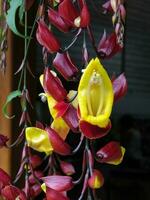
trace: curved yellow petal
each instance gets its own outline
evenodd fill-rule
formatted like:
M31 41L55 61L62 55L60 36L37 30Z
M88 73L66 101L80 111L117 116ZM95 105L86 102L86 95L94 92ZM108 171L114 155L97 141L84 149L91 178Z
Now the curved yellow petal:
M73 101L70 103L74 106L73 107L77 109L78 108L78 104L77 91L73 90L70 90L67 96L70 102L73 98Z
M47 154L51 154L53 150L52 146L48 137L48 135L46 131L35 127L28 127L25 132L26 138L28 145L29 146L35 150L41 152L45 152Z
M121 146L121 148L122 156L118 159L108 162L106 163L114 165L118 165L122 162L125 152L125 148Z
M68 134L70 129L66 123L62 118L55 118L51 125L51 129L52 127L59 135L63 140L65 140Z
M92 59L85 70L81 78L78 89L78 99L80 111L81 119L91 124L96 125L100 127L105 127L107 126L109 122L109 118L112 110L113 100L114 97L112 84L106 71L101 64L98 58L94 59L96 60Z

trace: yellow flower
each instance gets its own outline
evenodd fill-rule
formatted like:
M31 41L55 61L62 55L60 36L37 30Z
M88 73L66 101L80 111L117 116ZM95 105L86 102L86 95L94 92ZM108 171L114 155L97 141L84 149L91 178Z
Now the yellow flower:
M27 142L29 147L30 147L37 151L41 152L45 152L47 154L51 154L53 150L53 148L49 139L48 135L46 131L35 127L27 127L25 133Z
M78 99L80 111L80 114L81 120L85 121L93 125L95 125L103 128L107 126L110 120L109 119L112 110L113 100L114 97L112 84L107 73L101 64L98 58L94 59L96 60L92 59L85 70L81 78L78 89Z

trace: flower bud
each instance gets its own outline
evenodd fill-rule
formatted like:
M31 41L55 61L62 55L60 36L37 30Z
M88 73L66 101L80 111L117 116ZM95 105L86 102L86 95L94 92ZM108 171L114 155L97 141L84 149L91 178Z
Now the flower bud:
M98 170L94 169L92 176L88 179L88 185L93 189L97 189L103 186L104 182L104 179L102 173Z
M58 78L53 75L49 69L50 68L46 68L44 72L44 84L43 84L45 92L51 95L55 100L59 102L59 101L63 101L66 97L67 96L67 92L63 86L61 82Z
M96 153L99 159L99 162L102 163L106 163L116 165L120 164L123 158L125 151L126 150L122 147L121 147L119 143L115 141L112 141L110 142L103 147Z
M55 190L59 192L67 191L71 189L72 189L73 186L72 177L68 176L54 175L50 176L49 176L41 178L45 184L46 186L47 187Z
M57 54L54 60L53 59L53 64L54 66L61 75L67 80L71 80L75 77L78 72L78 69L77 68L73 63L68 53L66 52L64 53L57 53Z
M32 198L33 196L33 198L38 196L41 192L42 190L40 185L39 184L35 184L31 186L30 189L30 194Z
M43 46L51 53L58 52L60 48L60 44L59 42L53 34L48 28L44 21L42 20L41 19L38 23L38 28L36 34L37 39L39 43Z
M51 144L55 152L61 155L70 155L71 153L71 148L68 144L64 142L62 138L58 135L56 131L49 127L48 126L45 130L47 131Z
M61 31L64 32L68 32L70 30L70 26L64 21L57 11L53 10L54 9L49 8L48 13L49 20L51 23L52 24Z
M69 175L73 175L75 172L74 166L70 163L63 161L61 161L60 164L61 170L62 170L64 174Z
M126 78L124 74L122 74L119 76L115 79L114 79L112 83L113 83L114 96L114 100L116 101L118 100L126 94L127 90L127 82Z
M81 18L80 27L84 28L88 26L90 23L90 13L86 4L84 4L82 9L81 12L80 16Z

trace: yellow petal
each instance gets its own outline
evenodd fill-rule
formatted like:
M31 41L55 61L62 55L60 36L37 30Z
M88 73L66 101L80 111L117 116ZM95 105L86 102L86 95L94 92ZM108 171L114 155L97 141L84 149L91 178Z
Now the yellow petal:
M125 152L125 148L121 146L121 148L122 156L118 159L108 162L106 163L114 165L118 165L122 162Z
M41 186L41 188L46 194L46 184L44 182Z
M105 127L107 126L109 122L109 118L112 110L113 101L113 97L114 97L112 84L106 71L101 64L98 58L94 59L96 60L92 59L85 70L81 78L78 89L78 99L81 117L82 120L86 121L91 124L96 125L100 127Z
M70 129L66 123L62 118L55 118L51 125L51 129L52 127L59 135L63 140L65 140L69 132L69 128Z
M26 133L26 138L28 145L29 146L35 150L41 152L45 152L47 154L51 154L53 150L52 146L48 137L48 135L46 131L35 127L28 127L27 129L26 127L25 135Z

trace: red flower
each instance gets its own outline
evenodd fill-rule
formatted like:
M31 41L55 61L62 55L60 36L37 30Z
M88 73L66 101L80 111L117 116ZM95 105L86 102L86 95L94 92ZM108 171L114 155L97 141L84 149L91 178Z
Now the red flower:
M49 127L48 126L45 130L47 131L51 144L55 152L56 152L61 155L67 155L71 154L71 148L68 144L64 142L62 138L58 135L56 131Z
M13 200L17 199L22 200L27 200L27 199L23 191L16 187L11 185L7 185L9 186L5 186L2 190L1 193L2 197L3 197L8 200Z
M57 192L57 191L47 187L46 190L46 199L49 200L69 200L69 198L62 193L61 192Z
M117 41L117 37L115 33L113 33L107 37L106 34L106 33L105 31L98 45L98 48L97 49L99 54L101 58L105 59L106 58L110 58L122 50L122 46L119 45Z
M88 26L90 22L90 14L89 12L86 3L82 4L81 12L79 13L75 6L74 5L71 0L63 0L65 1L61 2L58 8L58 12L55 11L51 9L49 10L48 14L50 22L60 30L64 32L66 32L70 30L70 28L76 27L80 28L78 27L84 28Z
M127 90L127 82L126 78L124 74L121 74L121 75L117 77L117 78L112 81L113 85L114 95L114 100L116 101L118 100L126 94Z
M91 139L95 139L100 138L104 136L110 131L111 127L111 122L109 123L107 127L103 128L98 127L100 126L93 125L85 121L80 120L80 129L83 134L88 138Z
M47 187L59 192L62 192L67 191L71 189L72 189L73 185L72 178L73 177L67 176L53 175L51 176L43 177L42 179L46 186Z
M8 140L7 136L0 134L0 148L5 147L7 142L9 139Z
M72 80L77 75L78 71L77 67L74 65L68 53L66 52L64 53L57 53L57 54L54 60L53 59L53 64L54 66L61 75L67 80Z
M92 176L88 179L88 185L93 189L97 189L103 186L104 182L104 178L102 174L99 170L95 169L94 168Z
M67 94L67 92L63 86L60 80L52 74L49 68L45 68L44 75L44 84L43 84L45 92L52 96L56 101L62 101L66 98Z
M103 147L96 153L99 159L99 162L104 163L112 164L116 165L120 164L121 160L122 161L125 151L126 150L122 147L121 147L119 143L115 141L112 141L110 142Z
M38 23L38 28L36 33L36 37L39 43L43 46L51 53L58 52L60 48L60 44L59 42L53 34L48 28L44 21L42 20L41 19Z

